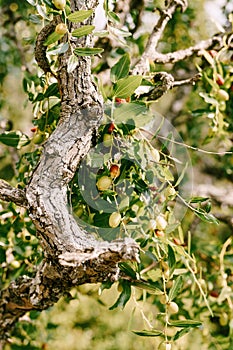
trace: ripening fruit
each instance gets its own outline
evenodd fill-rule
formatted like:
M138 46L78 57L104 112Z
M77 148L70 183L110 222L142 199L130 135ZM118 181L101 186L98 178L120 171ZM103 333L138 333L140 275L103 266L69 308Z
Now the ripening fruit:
M103 143L105 147L110 147L112 145L113 137L111 134L104 134L103 139Z
M167 310L170 314L174 314L178 313L179 309L178 305L174 302L172 301L168 303L167 306Z
M110 188L112 184L112 181L110 177L106 176L102 176L97 182L96 185L98 189L98 190L103 191L104 191Z
M162 214L160 214L156 219L157 229L160 231L166 230L165 229L167 225L168 224L166 220Z
M216 83L220 86L224 85L224 81L223 77L219 74L217 74L217 76Z
M171 343L165 342L161 342L159 345L158 350L171 350Z
M116 96L115 101L117 104L121 104L126 102L126 99L118 98Z
M218 89L217 96L221 101L225 101L229 100L229 96L228 92L222 89L220 89L219 91Z
M158 163L160 160L160 155L158 150L154 148L153 148L150 153L151 157L153 161Z
M109 226L113 228L114 228L118 227L121 221L121 217L120 213L116 212L114 212L110 215L109 220Z
M108 128L108 133L112 133L115 128L115 126L113 122L112 121Z
M112 164L110 168L110 174L111 178L117 178L120 174L120 169L118 165L114 164Z
M60 10L63 10L65 8L66 4L66 0L53 0L53 3L56 8Z
M39 133L37 134L33 137L32 142L35 144L40 144L45 140L46 136L44 133Z
M14 261L11 261L10 266L11 264L11 267L15 268L19 268L20 266L20 262L16 260L12 260Z
M66 27L65 23L60 23L56 26L55 31L57 34L64 35L67 31L67 25Z
M215 58L218 53L216 50L210 50L209 53L213 59L214 58Z

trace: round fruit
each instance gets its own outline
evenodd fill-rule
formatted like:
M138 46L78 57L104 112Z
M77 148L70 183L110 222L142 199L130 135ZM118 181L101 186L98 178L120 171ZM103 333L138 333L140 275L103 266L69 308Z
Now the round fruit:
M159 345L158 350L171 350L171 344L167 342L161 342Z
M112 145L113 137L111 134L104 134L103 139L103 143L105 147L110 147Z
M219 91L218 89L217 96L221 101L225 101L229 100L229 96L228 92L222 89L220 89Z
M111 178L117 178L120 174L120 169L118 165L114 164L112 164L110 168L110 174Z
M114 212L110 215L109 220L109 226L113 228L114 228L118 227L121 221L121 217L120 213L116 212Z
M167 226L167 222L163 215L162 214L160 215L156 218L157 229L161 231L165 230L166 226Z
M210 54L212 58L217 57L215 56L219 53L215 50L210 50L209 53Z
M96 187L97 185L98 190L103 191L104 191L110 188L112 184L112 181L110 177L106 176L102 176L97 182Z
M11 264L11 267L15 268L19 268L20 266L20 262L16 260L12 260L14 261L11 261L10 266Z
M178 313L179 309L178 305L174 302L172 301L168 303L167 306L167 310L170 314L174 314Z
M126 99L119 98L115 98L115 102L118 104L121 104L126 102Z
M53 0L53 3L56 8L60 10L63 10L65 8L66 4L66 0Z
M219 74L217 74L217 76L216 83L220 86L224 85L224 81L223 77Z
M46 137L45 134L39 133L35 135L32 140L34 144L40 144L44 141Z
M67 25L66 27L65 23L60 23L56 26L55 31L57 34L64 35L67 31Z
M108 130L109 131L107 132L112 133L115 128L115 126L113 122L109 125Z

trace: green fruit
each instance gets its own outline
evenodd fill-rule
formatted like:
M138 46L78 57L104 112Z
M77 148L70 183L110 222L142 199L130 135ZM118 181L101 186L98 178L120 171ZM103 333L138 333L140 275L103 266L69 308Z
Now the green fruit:
M227 313L223 312L220 317L219 320L220 325L222 326L226 326L228 323L228 317Z
M165 229L167 225L168 224L166 220L162 214L161 214L156 218L156 221L157 229L160 231L166 230Z
M159 350L171 350L171 344L167 342L164 342L164 341L160 343L158 349Z
M60 23L56 26L55 31L56 33L62 35L64 35L67 31L67 27L64 23Z
M172 301L168 303L167 306L167 310L170 314L174 314L178 313L179 309L178 305L174 302Z
M113 137L111 134L104 134L103 139L103 143L105 147L110 147L112 145Z
M118 227L121 221L121 217L120 213L116 212L114 212L110 215L109 220L109 226L113 228L114 228Z
M14 261L11 261L10 266L11 264L11 267L15 268L19 268L20 266L20 262L16 260L12 260Z
M53 0L53 3L56 8L60 10L63 10L65 8L66 4L66 0Z
M98 190L103 191L104 191L110 188L112 184L112 181L110 177L106 176L102 176L97 182L96 187L97 185Z
M37 134L33 137L32 142L35 144L40 144L44 141L46 137L45 134L39 133Z
M220 89L219 91L218 89L217 96L219 99L219 100L224 101L225 101L229 100L229 96L228 92L222 89Z

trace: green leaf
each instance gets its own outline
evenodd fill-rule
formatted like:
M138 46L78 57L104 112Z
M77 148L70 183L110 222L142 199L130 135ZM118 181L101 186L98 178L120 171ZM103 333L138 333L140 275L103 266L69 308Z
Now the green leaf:
M154 117L150 111L148 111L147 107L143 104L135 102L132 102L128 103L123 103L116 107L113 112L113 118L116 123L122 123L127 124L128 120L130 125L130 119L132 119L136 127L141 127L149 123Z
M120 23L120 19L116 13L112 11L108 11L107 16L108 14L108 17L110 20L111 21L114 23L118 24Z
M0 142L1 142L6 145L9 146L17 148L19 148L29 143L29 140L27 136L23 134L19 131L16 131L12 132L7 132L0 134Z
M87 56L96 55L101 53L105 50L101 48L95 48L83 47L81 48L76 48L74 51L74 53L78 56Z
M86 19L92 15L93 11L94 10L79 10L81 11L77 11L72 13L67 17L69 21L76 23L84 21Z
M206 211L194 210L194 213L203 221L210 223L219 224L219 222L215 216L211 214L204 212Z
M179 293L181 289L183 283L182 276L178 276L178 277L173 284L170 290L168 295L169 301L170 301L174 300Z
M174 186L175 187L179 185L183 179L185 175L188 165L188 163L186 163L184 168L182 170L181 174L177 180Z
M79 60L77 56L73 55L71 55L68 60L67 67L67 72L70 73L74 71L77 66L79 62Z
M84 25L79 28L74 30L71 34L73 35L71 36L77 37L81 37L89 34L94 30L95 26L91 25Z
M210 197L192 197L189 202L192 203L197 203L204 202L210 199L208 198Z
M173 181L174 179L173 175L169 169L167 168L169 167L163 167L165 168L161 168L161 171L163 175L165 178L165 180L169 181Z
M180 338L186 334L190 331L190 327L186 327L188 328L183 328L183 329L177 332L173 338L174 341L178 340Z
M140 280L138 281L132 282L132 285L136 287L147 291L151 294L158 295L163 295L161 294L165 293L158 288L151 284L152 283L141 281Z
M127 53L123 55L119 60L111 69L110 75L111 77L111 81L114 83L120 79L125 77L129 74L130 62L130 58L128 53Z
M162 336L163 334L163 332L159 330L152 330L150 331L144 330L142 331L131 331L135 334L141 336L151 337Z
M51 33L53 34L50 34L46 40L43 45L46 46L48 46L56 42L61 39L64 35L65 34L59 34L55 32Z
M70 45L66 42L67 43L62 43L54 47L54 45L52 48L47 50L47 54L52 55L58 55L64 53L68 50L69 46Z
M58 96L59 94L58 84L56 83L54 83L50 85L44 94L44 97L49 98L47 97L54 96Z
M176 321L171 321L170 320L169 325L177 327L185 328L190 327L190 328L199 327L202 325L202 322L198 321L190 320L178 320Z
M136 279L137 278L136 273L127 263L119 263L119 267L121 270L122 271L127 275L131 277L132 279Z
M124 308L124 307L130 298L131 294L131 286L130 282L126 281L123 281L121 285L122 285L123 289L123 290L116 302L108 309L112 310L118 307L120 307Z
M120 98L126 98L132 95L136 89L140 86L142 80L142 76L128 76L128 77L118 80L114 87L114 96Z
M174 269L175 267L176 261L175 254L173 249L169 244L168 246L168 261L169 267L170 269Z

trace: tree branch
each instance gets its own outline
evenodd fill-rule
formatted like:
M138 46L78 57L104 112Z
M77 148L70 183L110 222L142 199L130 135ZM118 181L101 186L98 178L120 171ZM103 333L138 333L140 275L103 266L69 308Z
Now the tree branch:
M153 59L155 52L156 48L161 37L167 24L172 17L173 13L176 11L177 7L181 6L183 12L185 10L187 6L187 1L185 0L170 0L165 10L161 11L160 17L151 34L149 38L145 49L140 59L136 64L134 68L132 73L133 75L140 74L145 74L148 70L148 61Z
M11 202L15 203L15 204L23 207L27 207L27 201L25 193L23 190L17 189L8 184L6 181L0 179L0 199L3 201Z
M73 177L80 161L88 152L91 146L93 133L99 125L103 114L102 100L92 80L91 71L91 58L87 56L80 57L76 68L72 73L67 73L67 62L72 50L70 49L60 56L59 67L57 72L61 95L61 114L59 124L44 146L40 160L26 188L26 196L29 214L36 228L44 249L45 258L39 268L35 278L22 277L16 281L12 282L0 295L0 338L4 337L20 316L31 309L42 310L54 304L57 300L73 286L89 282L94 283L108 280L116 280L119 274L118 263L127 260L138 260L139 247L134 240L128 238L111 242L103 242L97 240L78 225L74 217L69 211L68 203L67 186ZM96 0L87 1L73 0L71 4L71 10L75 11L87 9L94 9L98 5ZM71 39L72 48L92 46L92 35ZM37 61L46 60L46 52L43 52ZM39 66L46 71L50 71L46 64L42 62ZM70 31L81 24L69 23ZM84 23L92 24L93 16ZM40 38L45 39L44 32ZM43 45L41 40L39 46ZM46 33L50 33L50 28ZM20 203L24 202L21 198Z

